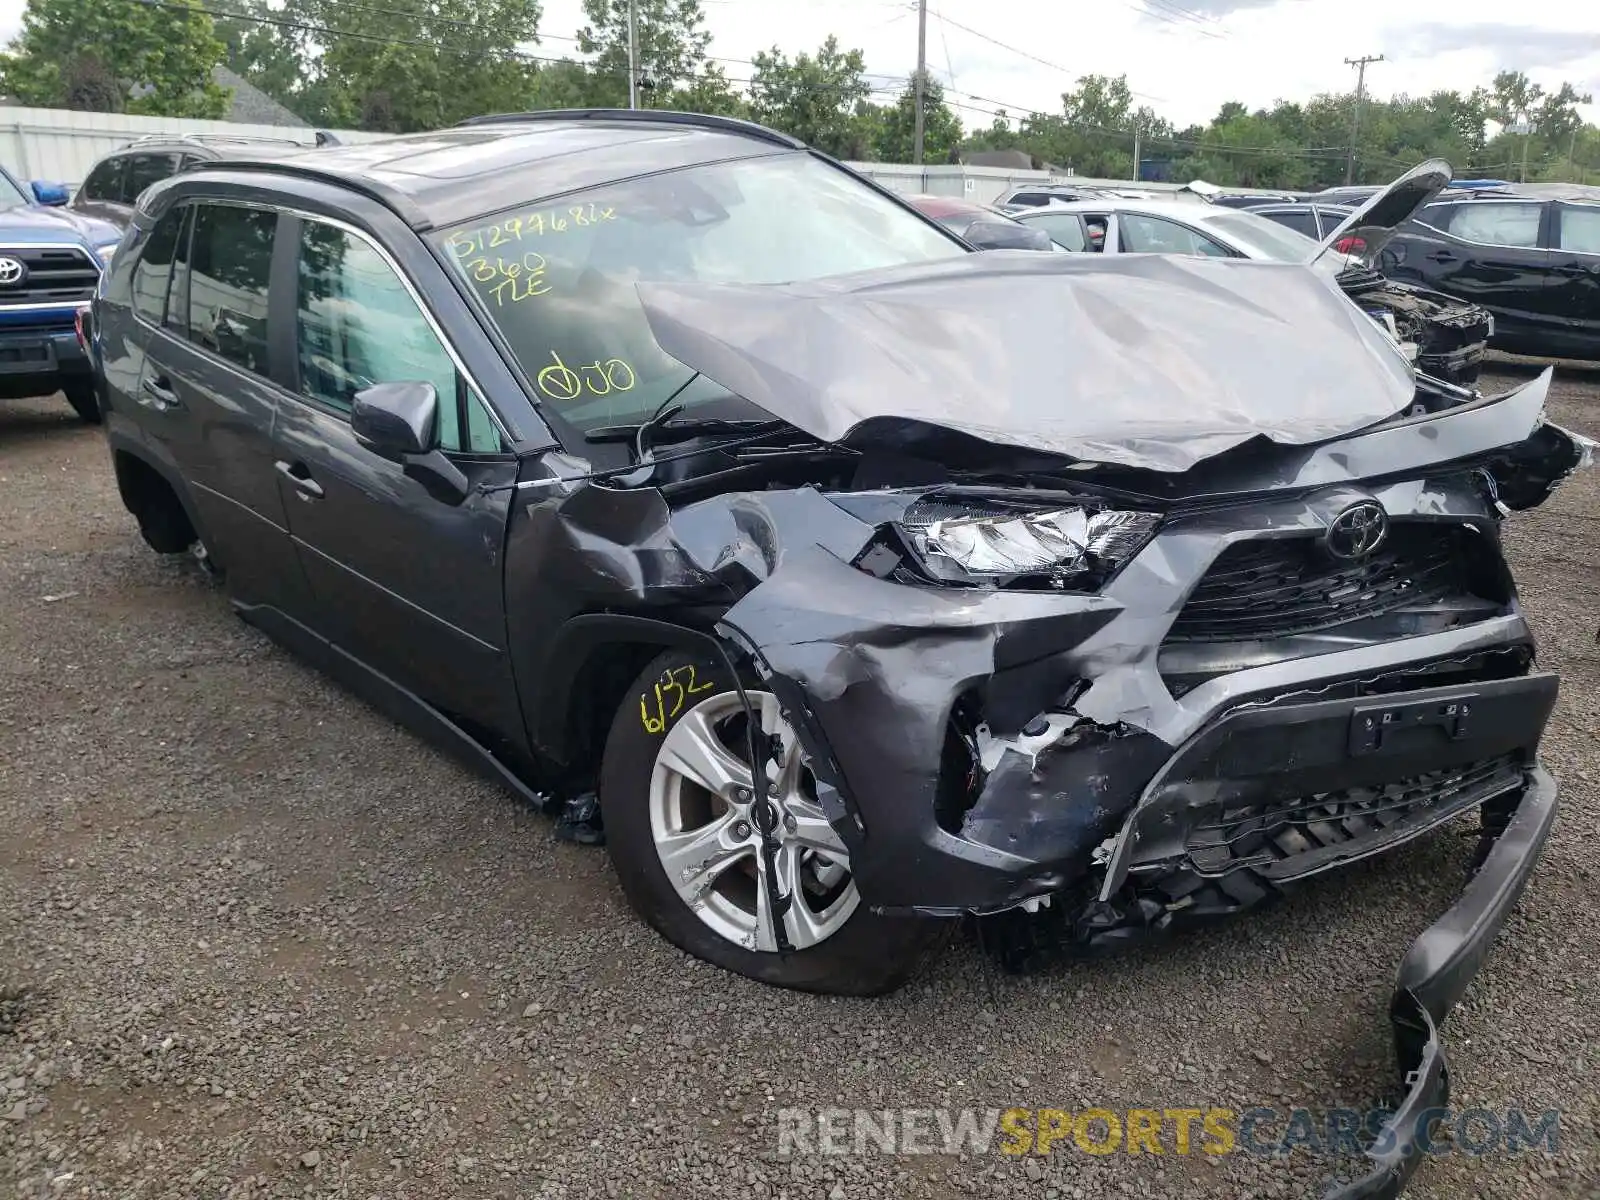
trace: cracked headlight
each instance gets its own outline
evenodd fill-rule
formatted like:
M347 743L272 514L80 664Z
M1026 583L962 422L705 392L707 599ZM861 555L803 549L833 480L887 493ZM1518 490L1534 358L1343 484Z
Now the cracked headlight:
M1033 586L1081 590L1101 586L1143 547L1160 523L1157 513L1072 506L1045 510L951 511L950 505L918 503L901 520L901 530L927 573L941 582Z

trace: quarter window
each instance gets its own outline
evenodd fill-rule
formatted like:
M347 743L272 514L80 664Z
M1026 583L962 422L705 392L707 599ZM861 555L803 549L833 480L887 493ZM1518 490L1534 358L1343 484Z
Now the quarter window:
M307 220L301 228L297 337L301 391L309 397L346 413L352 408L356 393L379 382L430 382L438 393L438 445L445 452L496 453L503 449L501 438L481 398L468 388L429 322L393 269L370 243L335 226Z
M137 315L158 326L164 320L174 260L188 208L180 207L173 210L157 222L134 269L132 280L133 307Z
M1515 248L1537 248L1542 206L1536 203L1508 203L1479 201L1460 204L1451 222L1450 231L1454 236L1468 241Z
M272 212L226 205L198 205L188 271L188 332L191 340L237 365L263 376L268 376L268 289L277 216Z
M1559 246L1560 250L1590 254L1600 254L1600 207L1562 207L1560 211L1559 234Z

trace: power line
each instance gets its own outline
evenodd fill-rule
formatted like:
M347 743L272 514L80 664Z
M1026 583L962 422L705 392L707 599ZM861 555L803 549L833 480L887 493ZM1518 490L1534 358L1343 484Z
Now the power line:
M999 40L989 35L947 17L938 10L934 10L934 15L944 24L967 33L995 46L1073 78L1078 77L1077 73L1060 64L1043 58L1028 51ZM1131 90L1130 94L1158 102L1164 102L1163 98Z

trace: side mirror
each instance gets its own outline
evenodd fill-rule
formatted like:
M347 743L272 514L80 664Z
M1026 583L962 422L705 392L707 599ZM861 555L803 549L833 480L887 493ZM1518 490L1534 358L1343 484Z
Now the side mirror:
M471 492L471 482L453 462L437 448L439 398L434 384L422 380L374 384L354 394L350 425L358 443L382 457L401 462L405 476L416 481L436 499L449 504L460 504Z
M434 448L438 411L438 395L433 383L409 381L377 384L355 393L351 417L352 429L359 443L376 452L389 457L426 454Z
M33 180L30 185L36 202L44 206L65 206L70 198L70 189L64 183Z
M963 235L964 240L979 250L996 249L1016 249L1040 251L1050 251L1053 243L1045 231L1014 222L989 221L979 220L969 225Z

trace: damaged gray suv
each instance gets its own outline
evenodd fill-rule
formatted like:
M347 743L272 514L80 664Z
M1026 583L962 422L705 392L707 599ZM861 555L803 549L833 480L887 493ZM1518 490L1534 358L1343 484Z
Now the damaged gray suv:
M1532 867L1554 815L1557 789L1536 755L1558 682L1541 670L1500 547L1500 526L1587 460L1587 444L1542 419L1549 376L1489 397L1416 376L1394 340L1316 272L1300 265L1164 257L975 253L889 194L789 138L742 122L677 114L585 111L488 118L443 131L265 161L211 162L147 191L89 325L120 492L156 551L202 553L244 617L519 792L580 798L593 791L622 887L643 918L688 953L775 985L851 994L893 989L952 915L1002 916L1091 948L1247 906L1296 881L1393 847L1472 809L1482 813L1482 862L1459 902L1403 964L1393 1014L1411 1105L1440 1101L1446 1074L1433 1029L1461 994ZM1364 210L1387 223L1449 181L1432 163ZM1415 1160L1406 1134L1375 1164L1372 1187L1396 1186Z

